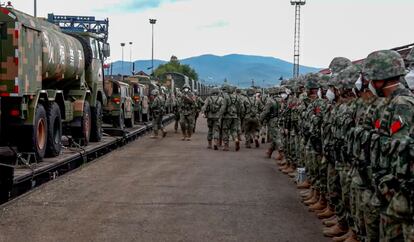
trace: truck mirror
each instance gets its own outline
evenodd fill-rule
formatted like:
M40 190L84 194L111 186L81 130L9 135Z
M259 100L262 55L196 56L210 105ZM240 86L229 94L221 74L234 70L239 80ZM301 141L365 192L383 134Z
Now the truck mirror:
M106 58L110 56L110 45L108 43L104 43L103 46L103 51L102 49L103 55L105 58Z

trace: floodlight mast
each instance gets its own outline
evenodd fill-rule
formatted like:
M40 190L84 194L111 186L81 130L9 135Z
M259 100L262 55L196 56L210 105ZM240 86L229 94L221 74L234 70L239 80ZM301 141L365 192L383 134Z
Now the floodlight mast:
M293 77L296 78L299 76L300 70L299 71L300 63L300 25L301 19L300 14L301 6L303 6L306 4L306 0L290 0L291 5L295 6L295 22L294 43L294 58L293 73Z

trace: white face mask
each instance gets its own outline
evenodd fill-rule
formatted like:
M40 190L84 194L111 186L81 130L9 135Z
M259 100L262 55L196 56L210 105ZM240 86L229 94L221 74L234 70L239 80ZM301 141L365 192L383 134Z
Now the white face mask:
M369 86L368 86L370 91L376 96L378 96L378 94L375 88L372 83L372 81L370 81Z
M326 94L327 99L332 102L333 101L335 100L335 93L330 89L329 88Z
M405 76L405 79L407 83L410 90L414 90L414 68L413 70L409 70L411 71Z
M282 99L285 99L283 100L287 99L288 95L286 93L282 93L281 95Z
M319 87L317 94L319 99L322 99L323 98L322 93L322 91Z
M355 85L357 90L360 91L362 90L363 82L362 81L362 77L360 74L360 76L356 82Z
M285 92L289 95L293 92L291 90L286 88Z
M187 92L189 92L189 90L190 89L186 88L182 91Z

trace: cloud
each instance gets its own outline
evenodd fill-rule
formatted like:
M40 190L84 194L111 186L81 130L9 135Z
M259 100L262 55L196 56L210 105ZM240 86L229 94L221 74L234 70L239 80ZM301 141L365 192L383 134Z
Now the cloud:
M113 5L109 7L101 8L97 9L97 11L102 12L126 12L130 13L135 12L141 12L146 10L151 9L159 8L162 4L167 3L171 3L185 1L187 0L129 0L120 3L114 4Z
M229 22L224 20L219 20L217 21L216 21L210 24L198 26L198 29L206 29L217 28L221 28L229 26Z

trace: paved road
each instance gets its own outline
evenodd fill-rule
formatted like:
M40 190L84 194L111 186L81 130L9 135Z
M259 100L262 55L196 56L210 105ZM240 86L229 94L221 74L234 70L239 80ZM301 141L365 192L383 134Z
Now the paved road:
M295 188L288 178L277 171L274 161L264 158L265 148L248 150L243 149L238 153L206 150L205 137L205 121L201 120L199 124L200 130L195 136L192 142L181 141L179 135L169 132L168 137L162 140L141 139L83 168L47 184L0 208L0 241L310 241L314 242L327 241L321 234L321 223L300 202Z

